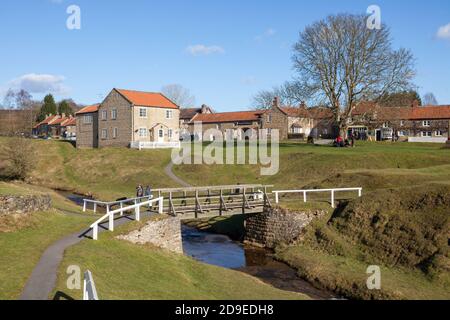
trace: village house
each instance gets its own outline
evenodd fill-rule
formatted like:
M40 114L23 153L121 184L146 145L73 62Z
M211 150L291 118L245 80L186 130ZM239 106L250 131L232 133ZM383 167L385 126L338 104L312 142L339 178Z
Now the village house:
M223 138L227 140L233 139L242 140L246 138L252 138L251 132L252 129L256 131L261 128L261 121L264 111L242 111L240 112L212 113L198 114L193 117L189 124L189 131L192 135L194 140L207 141L213 141L215 138L213 134L206 135L207 131L211 129L219 130L222 134Z
M180 129L182 133L189 133L189 128L190 128L189 124L194 117L198 114L209 114L214 113L212 109L206 105L203 105L199 108L184 108L180 109Z
M154 148L174 147L179 146L180 124L180 107L160 93L146 92L118 89L113 89L101 104L88 107L81 110L77 113L77 147L82 148L88 147L92 148L113 147Z
M450 106L420 106L415 101L411 106L401 107L383 107L377 104L369 102L365 102L357 105L352 113L352 123L349 127L348 133L361 132L366 132L368 136L377 141L396 139L401 141L420 142L445 142L449 137L450 115Z
M310 135L314 125L314 121L310 116L306 106L303 104L298 107L280 107L279 100L278 98L274 98L272 108L264 112L261 124L261 129L267 129L267 134L270 136L272 130L275 129L279 130L279 135L281 140L294 139L304 139Z
M58 138L68 138L73 139L76 135L76 119L71 115L67 116L64 114L60 115L47 115L45 119L34 126L32 134L36 136Z
M86 106L76 113L76 148L98 148L98 114L99 104L94 105Z

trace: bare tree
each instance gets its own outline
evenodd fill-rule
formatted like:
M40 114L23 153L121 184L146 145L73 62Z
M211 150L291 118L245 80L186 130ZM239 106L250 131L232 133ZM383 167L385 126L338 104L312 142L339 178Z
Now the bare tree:
M0 151L0 159L5 161L6 165L1 169L0 175L9 179L16 180L25 180L29 175L35 166L35 160L33 157L35 150L31 140L20 137L14 137L6 141L3 147Z
M341 134L345 135L345 128L351 121L352 110L358 102L365 100L376 101L385 94L409 89L413 86L411 82L415 75L413 57L409 50L404 49L392 50L389 28L384 25L379 29L368 29L365 15L358 15L342 14L332 16L308 26L300 35L299 41L294 46L293 64L297 72L296 87L299 93L306 99L315 103L327 105L333 112L336 123L339 127Z
M422 101L425 106L429 105L430 106L437 106L438 104L438 102L434 94L430 92L424 95Z
M161 92L167 97L173 101L176 104L181 107L190 107L194 105L195 105L195 97L191 94L189 90L178 84L170 84L161 88Z
M278 97L281 105L288 106L300 105L303 101L296 86L298 84L294 82L285 82L283 85L274 87L270 90L261 90L253 97L252 106L258 109L264 110L271 109L274 97Z

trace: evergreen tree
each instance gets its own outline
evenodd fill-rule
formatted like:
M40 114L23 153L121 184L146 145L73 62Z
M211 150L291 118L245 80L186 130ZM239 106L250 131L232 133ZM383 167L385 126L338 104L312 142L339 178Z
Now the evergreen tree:
M54 97L50 94L49 94L44 98L44 102L40 110L40 112L37 119L38 122L43 121L46 117L46 116L50 114L54 115L57 114L57 106L55 102Z
M72 108L69 103L65 100L64 100L60 102L58 107L58 111L60 115L65 114L66 116L73 115L74 113Z

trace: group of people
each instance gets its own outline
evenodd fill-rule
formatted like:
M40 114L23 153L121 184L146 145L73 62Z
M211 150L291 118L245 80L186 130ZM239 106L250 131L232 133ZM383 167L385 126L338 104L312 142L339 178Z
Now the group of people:
M347 140L346 138L345 140L339 135L335 140L333 144L334 146L339 148L342 147L342 148L347 147L355 147L355 137L352 133Z
M149 197L152 195L151 187L149 185L144 188L142 185L138 185L136 189L136 197L138 198L150 196Z

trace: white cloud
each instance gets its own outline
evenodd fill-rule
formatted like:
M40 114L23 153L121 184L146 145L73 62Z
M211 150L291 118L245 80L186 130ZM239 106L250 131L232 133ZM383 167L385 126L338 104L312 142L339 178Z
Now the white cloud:
M64 85L65 77L61 76L46 74L37 74L31 73L23 75L18 78L12 80L8 83L8 87L14 90L18 90L22 89L27 91L30 93L38 93L36 94L45 93L50 93L58 95L64 95L68 93L69 89Z
M450 23L444 26L440 27L437 33L437 37L441 39L450 39Z
M186 51L190 54L194 56L208 55L215 54L224 54L225 50L221 47L216 45L208 46L200 44L196 45L191 45L186 48Z
M276 30L272 28L269 28L262 34L255 37L255 40L260 42L262 41L266 38L268 38L272 37L276 34Z

